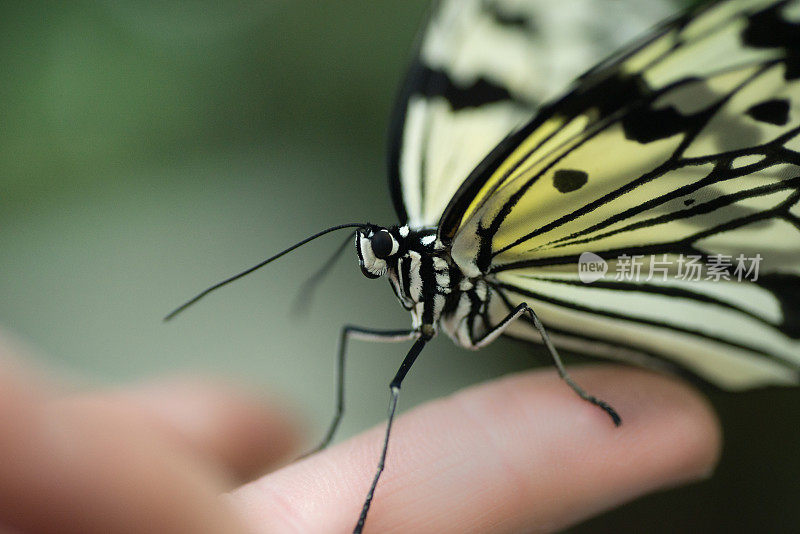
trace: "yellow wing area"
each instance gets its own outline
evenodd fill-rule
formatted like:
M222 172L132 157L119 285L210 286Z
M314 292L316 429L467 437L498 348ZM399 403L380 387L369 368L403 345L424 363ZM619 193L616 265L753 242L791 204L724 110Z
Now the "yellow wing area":
M592 92L572 94L563 101L568 112L578 107L580 111L570 115L555 104L549 117L538 122L485 180L462 214L452 244L453 257L466 273L475 275L520 261L579 253L589 243L599 250L671 242L694 235L699 228L711 228L728 221L743 210L762 210L793 194L792 174L797 162L794 155L800 144L796 132L800 119L800 86L784 61L785 46L749 46L744 36L758 8L774 2L724 2L684 26L676 26L634 53L623 62L589 74L589 78L600 78ZM728 198L735 208L716 210L711 218L696 206L742 190L751 190L751 198ZM778 117L758 114L760 107L776 111ZM642 71L633 73L632 66L641 66L645 58L649 61Z
M583 77L584 85L595 84L603 91L627 91L631 99L646 96L682 80L704 79L709 90L723 93L730 89L733 81L723 75L709 81L711 73L734 70L734 77L748 74L740 67L760 64L783 56L786 52L778 47L762 48L749 47L742 42L742 34L745 29L750 15L767 6L775 4L774 0L742 0L721 3L705 11L684 26L680 18L645 42L636 44L599 65ZM536 173L535 163L541 170L548 154L557 150L562 153L601 126L601 122L608 119L608 110L603 116L602 103L591 100L595 98L607 99L610 95L598 94L584 97L585 90L579 84L577 90L565 99L573 109L561 110L558 103L552 107L553 113L529 134L483 185L461 217L461 227L495 191L524 174ZM708 99L684 89L673 94L685 102L686 110L706 104ZM632 91L622 81L633 79L641 86ZM635 101L619 102L619 112L626 106L633 106ZM631 157L629 153L624 153L619 159ZM609 79L615 83L604 85Z
M800 108L800 83L784 81L786 66L777 62L764 68L750 66L703 80L689 82L674 92L700 85L704 86L687 94L703 94L707 107L693 116L672 115L685 122L685 129L645 143L629 138L623 118L607 121L595 130L575 135L587 116L576 118L542 144L534 138L545 134L537 129L491 177L499 182L491 193L472 202L480 205L459 229L452 247L453 258L467 273L487 272L487 265L478 265L477 253L490 237L491 271L533 259L560 258L588 250L598 252L684 241L712 229L720 230L753 213L766 213L790 201L797 191ZM800 261L800 235L769 240L769 233L755 231L752 251L759 245L764 252L789 250ZM789 108L785 124L762 122L746 113L765 102L779 102ZM677 99L673 92L665 92L641 116L657 119L664 103ZM545 149L545 154L529 150L528 141ZM558 149L546 150L551 143L558 143Z
M693 17L675 20L648 39L588 72L571 93L521 130L483 176L474 172L468 188L475 196L455 199L443 217L443 239L450 233L452 258L469 277L483 277L496 290L491 321L496 323L522 301L534 307L561 346L652 364L665 361L684 367L726 388L738 389L760 385L796 383L800 367L800 45L799 2L732 1L717 4ZM759 258L759 276L741 280L711 279L705 267L715 258ZM578 276L580 257L589 251L606 264L607 274L589 284ZM699 280L680 279L677 264L692 255L705 264ZM633 256L642 259L642 278L617 278L620 263ZM670 264L662 277L646 278L648 267L658 259ZM539 338L530 325L522 322L508 332L519 337ZM454 234L447 226L457 221Z

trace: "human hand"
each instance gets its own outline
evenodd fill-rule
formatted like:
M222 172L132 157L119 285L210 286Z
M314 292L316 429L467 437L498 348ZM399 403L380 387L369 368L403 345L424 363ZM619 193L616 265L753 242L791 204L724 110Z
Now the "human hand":
M9 532L156 532L219 533L349 532L353 528L375 468L384 429L377 428L236 488L236 483L256 475L286 455L295 442L293 427L283 412L226 388L195 382L168 382L126 390L64 395L51 393L52 386L6 364L0 370L0 523ZM699 394L675 379L623 367L601 365L571 370L572 377L588 390L612 403L623 416L624 426L615 429L603 412L577 398L552 371L528 372L478 386L414 409L396 420L387 462L364 532L521 532L558 530L651 491L708 476L717 461L721 440L717 419Z

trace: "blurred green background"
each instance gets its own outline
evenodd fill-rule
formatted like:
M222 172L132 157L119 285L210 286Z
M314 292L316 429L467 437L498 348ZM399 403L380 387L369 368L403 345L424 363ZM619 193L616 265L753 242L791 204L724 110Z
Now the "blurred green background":
M168 326L160 321L165 313L201 289L328 225L352 221L395 222L385 182L384 137L388 114L427 3L423 0L206 2L97 0L69 2L2 2L0 14L0 325L35 346L48 363L90 382L106 384L180 372L219 374L283 396L309 418L309 444L321 436L332 414L334 351L341 323L403 329L410 322L384 282L364 280L349 252L321 286L307 318L290 312L297 290L345 236L321 240L211 297ZM717 476L704 483L651 496L575 528L573 532L800 531L800 422L797 390L770 390L734 395L708 391L723 420L727 443ZM477 353L459 350L444 336L427 350L406 382L400 405L405 408L495 376L549 362L541 349L504 339ZM340 439L381 421L386 414L387 384L404 354L404 347L352 343L348 373L348 408Z

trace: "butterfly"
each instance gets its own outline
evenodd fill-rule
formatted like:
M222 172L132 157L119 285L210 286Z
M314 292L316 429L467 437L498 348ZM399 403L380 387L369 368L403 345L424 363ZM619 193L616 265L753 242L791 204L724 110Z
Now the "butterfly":
M343 412L342 373L347 343L352 339L414 343L391 383L390 413L378 467L354 531L361 533L382 471L402 381L428 341L442 331L464 348L479 349L503 334L545 344L565 381L583 398L606 411L616 425L622 420L613 408L573 383L560 361L557 347L618 359L658 369L685 370L728 390L797 383L800 375L800 0L726 0L695 8L666 21L580 76L564 95L538 108L537 70L529 66L532 0L443 0L435 6L418 43L418 52L401 91L390 129L389 189L400 223L391 227L354 222L323 230L258 265L209 288L168 316L174 315L204 295L331 231L352 228L360 269L367 278L387 277L395 296L412 317L411 329L390 331L345 327L340 341L337 414L321 447L331 440Z

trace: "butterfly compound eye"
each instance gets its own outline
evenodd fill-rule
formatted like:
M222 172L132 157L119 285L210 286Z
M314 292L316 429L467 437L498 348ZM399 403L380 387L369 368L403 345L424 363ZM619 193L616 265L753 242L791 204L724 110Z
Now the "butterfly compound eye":
M379 231L373 235L370 239L372 250L376 258L381 259L385 259L390 255L394 246L393 240L390 234L385 231Z

